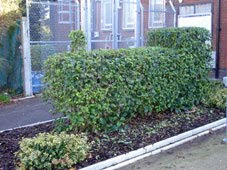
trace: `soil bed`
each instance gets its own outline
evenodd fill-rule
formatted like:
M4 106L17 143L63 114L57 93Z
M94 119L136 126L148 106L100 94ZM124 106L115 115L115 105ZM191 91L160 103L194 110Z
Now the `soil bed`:
M225 112L218 109L199 108L195 108L194 110L181 113L164 113L154 116L148 116L141 118L137 118L133 119L125 125L123 129L115 132L107 133L94 134L90 133L87 134L89 141L93 144L89 154L87 159L79 164L76 165L77 168L81 168L120 155L140 148L157 142L176 135L193 129L201 126L215 121L225 117ZM52 131L54 127L54 123L49 123L32 127L18 129L16 130L0 133L0 169L15 169L15 163L16 159L14 154L19 148L18 142L24 137L32 137L41 132L48 132Z

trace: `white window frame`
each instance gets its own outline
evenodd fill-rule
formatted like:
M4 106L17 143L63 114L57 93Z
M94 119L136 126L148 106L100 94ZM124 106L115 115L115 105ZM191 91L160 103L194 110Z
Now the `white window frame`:
M178 7L181 8L189 6L193 6L194 10L192 11L195 11L191 14L180 14L179 12L179 16L187 16L196 15L200 15L211 14L212 12L212 3L199 3L201 4L189 5L185 5ZM198 6L199 5L210 5L211 8L210 11L206 12L202 12L201 14L201 12L197 12L196 10L196 6Z
M123 18L122 22L123 20L122 26L123 24L123 29L128 29L130 30L135 29L136 20L136 16L137 0L123 0ZM132 22L126 19L130 18L129 17L129 15L134 15L134 20ZM131 8L134 8L135 10L133 14L129 13L131 12L131 10L127 10Z
M165 20L166 16L165 12L166 6L165 0L161 0L163 1L163 10L159 12L163 12L164 18L163 16L163 20L161 20L155 21L154 15L155 9L154 10L155 4L155 2L158 0L149 0L149 15L148 20L149 18L148 24L149 26L147 27L152 28L161 28L165 26ZM161 26L157 26L154 24L161 24Z
M58 8L59 6L58 13L59 17L58 19L58 23L61 24L71 24L72 22L72 9L71 0L58 0ZM64 16L67 15L68 15L68 20L64 20ZM67 10L64 9L65 6L68 6L69 9Z
M101 30L111 30L112 28L113 13L112 11L114 10L111 10L111 23L106 23L106 11L107 13L106 4L109 3L110 3L112 8L113 8L113 5L111 1L109 0L110 1L106 0L102 0L101 3Z

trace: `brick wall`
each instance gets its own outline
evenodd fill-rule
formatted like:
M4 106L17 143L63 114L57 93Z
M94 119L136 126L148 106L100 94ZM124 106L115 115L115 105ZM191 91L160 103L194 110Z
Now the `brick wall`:
M221 28L220 45L220 69L224 69L227 70L227 2L226 0L222 0L221 7ZM224 76L227 76L227 72L226 70L226 75Z

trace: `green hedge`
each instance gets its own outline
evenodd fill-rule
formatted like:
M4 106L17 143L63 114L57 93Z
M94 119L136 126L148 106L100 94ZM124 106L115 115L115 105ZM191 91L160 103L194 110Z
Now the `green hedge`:
M204 28L192 27L184 27L182 28L168 28L154 29L148 32L148 39L147 46L159 46L169 48L176 48L174 49L184 48L196 50L201 49L201 47L210 47L205 43L211 41L211 36L208 30Z
M75 128L79 130L88 130L95 131L99 130L116 129L120 127L127 121L134 116L158 113L163 111L172 110L177 110L194 106L204 100L206 96L207 86L206 87L208 73L207 64L209 57L208 55L200 55L189 53L187 49L176 50L160 48L154 48L149 48L126 49L116 50L99 50L90 52L82 51L78 53L62 53L49 58L45 64L45 76L44 81L47 85L44 93L45 97L53 101L56 111L68 116L70 120L70 129Z

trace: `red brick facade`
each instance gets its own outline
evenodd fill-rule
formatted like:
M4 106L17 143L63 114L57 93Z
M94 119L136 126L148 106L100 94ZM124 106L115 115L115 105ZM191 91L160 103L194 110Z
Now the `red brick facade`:
M220 68L221 70L220 75L227 76L227 2L226 0L222 0L221 5L221 27L220 44Z
M220 42L219 40L220 45L219 52L220 50L219 61L219 78L222 78L223 76L227 76L227 0L221 0L221 10L220 8L221 14L221 23ZM216 51L219 49L216 49L217 45L218 25L218 12L219 14L218 4L219 0L185 0L181 3L180 4L178 0L172 0L172 1L177 12L176 15L176 25L177 23L177 17L179 13L179 6L192 5L210 3L212 6L212 42L213 50ZM144 21L144 32L145 36L149 28L149 11L148 13L149 7L149 0L141 0L141 2L145 10L144 11L143 21ZM94 29L99 33L98 37L94 38L94 40L105 40L108 35L112 35L110 31L105 31L101 30L100 25L101 24L97 24L95 28ZM121 39L126 39L135 35L133 30L127 30L119 29L119 30L122 35ZM94 49L99 47L103 48L107 48L105 47L104 47L103 43L94 43L92 46ZM167 23L173 23L172 18L174 17L169 17L171 18L166 18L166 26L169 27L174 26L172 25ZM96 17L93 21L94 22L99 23L101 19L100 20L100 16L97 16ZM166 0L166 8L170 8L169 2L170 1ZM124 47L128 46L124 43L119 44L120 47ZM63 30L58 36L62 36L66 37L67 36L63 34L64 32ZM120 19L121 21L122 17L121 11L119 14L119 21ZM69 28L65 28L61 27L63 28L59 28L60 31L62 29L66 30ZM106 43L106 45L110 46L111 49L111 43ZM100 7L97 11L100 15ZM91 36L95 36L93 34L93 32ZM55 38L58 39L57 37Z

